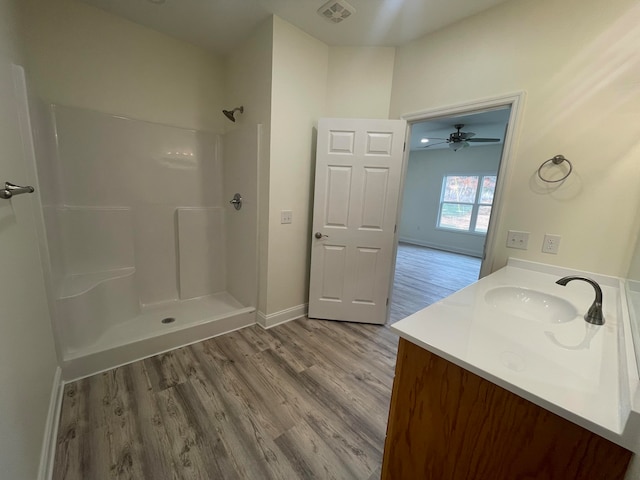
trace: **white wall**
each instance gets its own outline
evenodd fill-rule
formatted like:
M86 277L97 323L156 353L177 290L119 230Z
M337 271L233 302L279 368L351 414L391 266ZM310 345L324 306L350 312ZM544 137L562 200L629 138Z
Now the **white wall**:
M496 241L494 269L503 265L509 255L527 259L616 275L624 275L633 245L636 213L640 191L637 187L640 174L640 59L637 47L640 43L640 6L636 0L614 0L604 3L598 0L513 0L397 49L390 114L393 118L411 112L524 90L526 101L504 199L504 208ZM567 182L556 189L538 187L534 174L541 163L556 154L563 154L574 163L574 173ZM530 231L529 251L506 249L506 232L510 229ZM559 255L541 254L544 233L561 234L562 240Z
M325 115L329 50L328 46L278 17L274 17L271 138L270 166L268 271L266 311L261 309L267 315L305 304L308 298L309 249L310 236L310 214L313 190L313 179L315 164L315 129L317 119ZM280 210L291 210L293 214L293 224L280 225Z
M389 118L389 108L391 93L395 52L395 48L383 47L329 47L329 56L327 90L327 101L326 116L331 117L362 118L378 118L385 119Z
M0 427L0 462L2 479L31 480L37 478L49 403L57 364L38 249L35 220L37 202L35 195L25 196L10 201L2 200L0 204L0 271L5 272L5 278L0 295L2 310L0 317ZM34 160L24 152L18 121L11 64L22 63L21 46L16 27L18 23L14 9L16 1L0 0L0 144L3 148L0 163L4 178L18 183L28 180L28 171L33 169ZM6 276L7 272L12 272L11 279Z
M439 207L443 176L453 174L497 174L503 145L489 145L461 149L456 152L450 149L439 149L414 151L410 153L405 181L399 236L401 241L481 257L486 236L445 230L436 228L439 214Z
M134 118L183 127L221 132L226 126L226 121L220 112L223 107L223 73L221 59L203 49L115 16L76 0L21 0L28 58L29 75L38 94L47 102L90 109Z

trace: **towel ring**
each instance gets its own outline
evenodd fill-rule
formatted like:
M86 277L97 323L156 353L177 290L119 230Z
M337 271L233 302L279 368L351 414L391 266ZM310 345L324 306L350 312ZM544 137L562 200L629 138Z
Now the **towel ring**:
M552 158L547 160L541 164L537 171L538 177L543 181L549 183L556 183L564 181L571 173L573 168L572 163L566 158L562 155L556 155ZM567 162L569 166L569 170L564 176L559 179L553 180L548 179L543 177L541 173L542 168L551 162L555 165L559 165L563 163L563 162Z

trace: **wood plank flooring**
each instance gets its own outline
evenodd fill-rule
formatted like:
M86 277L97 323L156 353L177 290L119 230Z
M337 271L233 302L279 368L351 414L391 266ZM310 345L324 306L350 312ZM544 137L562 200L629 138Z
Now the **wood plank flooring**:
M253 326L65 385L53 479L58 480L159 479L379 479L398 338L386 327L313 320L304 318L267 330Z
M481 263L479 258L429 248L405 243L399 243L398 248L396 267L390 313L389 324L392 324L424 308L469 285L478 279Z

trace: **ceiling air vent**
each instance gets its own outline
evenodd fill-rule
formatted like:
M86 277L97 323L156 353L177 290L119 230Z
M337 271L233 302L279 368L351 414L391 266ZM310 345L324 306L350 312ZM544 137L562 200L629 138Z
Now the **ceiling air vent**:
M331 0L318 9L317 13L331 23L339 23L346 19L355 13L355 8L343 0Z

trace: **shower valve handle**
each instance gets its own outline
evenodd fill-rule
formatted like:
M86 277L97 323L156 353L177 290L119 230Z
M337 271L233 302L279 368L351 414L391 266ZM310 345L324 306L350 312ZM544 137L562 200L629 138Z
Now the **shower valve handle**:
M32 193L36 190L31 186L24 186L24 187L13 184L10 182L5 182L5 188L0 190L0 199L11 199L15 195L26 193Z
M240 210L242 206L242 196L238 193L236 193L233 198L228 202L233 205L236 210Z

